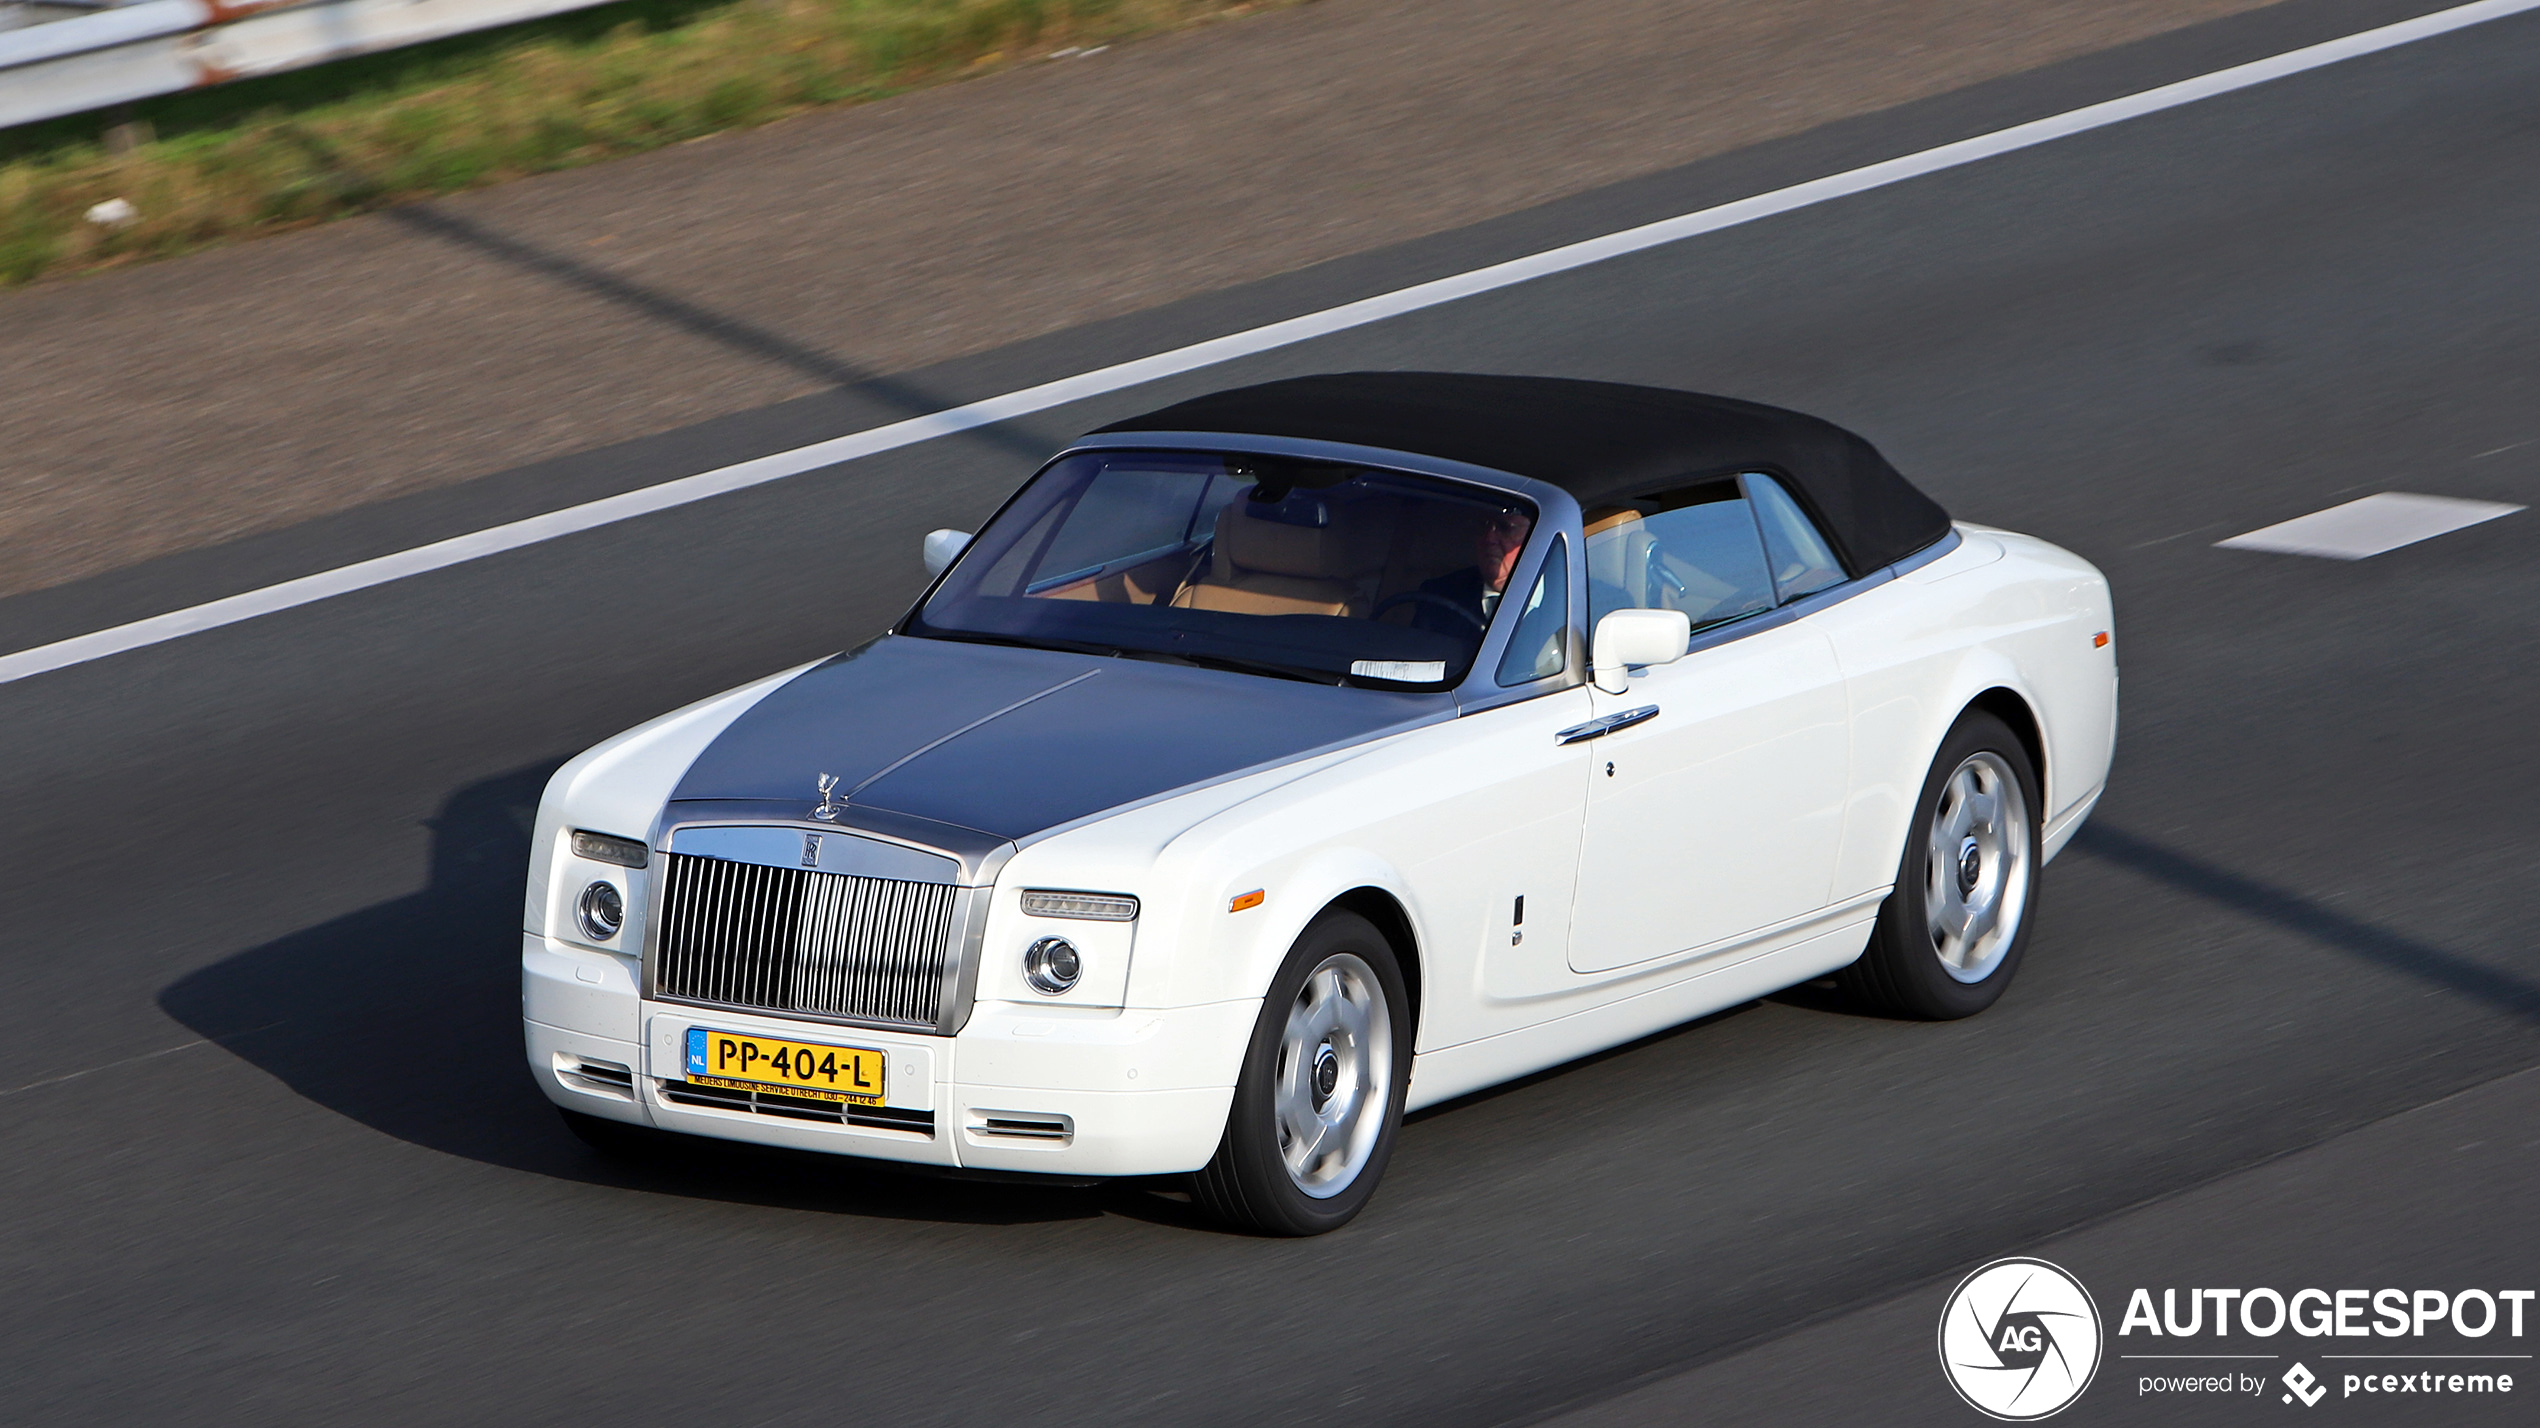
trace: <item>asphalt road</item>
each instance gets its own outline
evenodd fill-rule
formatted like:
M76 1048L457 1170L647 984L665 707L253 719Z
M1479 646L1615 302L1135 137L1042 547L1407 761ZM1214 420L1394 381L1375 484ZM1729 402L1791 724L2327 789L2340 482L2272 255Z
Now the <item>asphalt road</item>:
M2213 549L2213 540L2382 489L2538 503L2540 19L2518 19L1109 399L0 688L0 969L0 1415L13 1422L1487 1424L1530 1422L1779 1339L2089 1225L2184 1205L2239 1173L2540 1063L2540 961L2531 948L2540 515L2525 513L2354 564ZM644 1169L602 1163L565 1135L519 1065L515 928L526 819L547 770L588 742L667 707L862 639L914 594L920 533L976 520L1056 441L1119 413L1218 385L1315 369L1403 365L1558 373L1718 390L1815 410L1864 432L1960 516L2040 533L2096 560L2117 585L2126 718L2115 783L2090 832L2050 873L2029 963L2001 1005L1964 1024L1886 1022L1807 988L1417 1118L1371 1211L1339 1236L1275 1244L1218 1234L1152 1187L1057 1191L909 1179L824 1160L706 1149ZM1297 286L1256 290L594 458L575 478L598 486L678 474L699 455L1084 365L1163 332L1274 303ZM1603 232L1667 199L1823 157L1798 144L1301 278L1306 287L1444 270L1529 232ZM2528 1205L2472 1177L2438 1247L2526 1283L2540 1259ZM198 560L62 599L0 604L0 633L70 632L220 577ZM2353 1154L2333 1185L2270 1216L2298 1280L2305 1205L2352 1250L2337 1202L2423 1182L2420 1158ZM381 517L414 534L521 498L498 481ZM1980 111L1940 107L1837 138L1893 145ZM2174 1249L2118 1246L2110 1269L2197 1283ZM1930 1372L1893 1387L1898 1413L1960 1411ZM394 533L341 522L307 534L300 556ZM1775 1372L1868 1373L1836 1344ZM288 564L295 547L268 542L226 569ZM2072 1421L2121 1417L2124 1401L2099 1394ZM2527 1094L2494 1113L2527 1139Z

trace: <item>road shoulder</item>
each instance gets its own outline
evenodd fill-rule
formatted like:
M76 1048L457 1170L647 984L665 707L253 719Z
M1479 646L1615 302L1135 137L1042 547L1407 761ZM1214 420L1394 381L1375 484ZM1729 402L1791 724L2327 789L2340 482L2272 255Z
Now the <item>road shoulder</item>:
M1554 19L1526 0L1323 0L1069 59L135 270L40 286L0 298L0 447L12 455L0 478L0 595L21 593L416 493L884 378L1430 235L2245 10L2261 0L1569 0Z
M2494 1285L2496 1268L2540 1259L2540 1230L2529 1213L2531 1186L2540 1182L2540 1067L2509 1075L2039 1244L1998 1244L1984 1258L2027 1254L2066 1268L2090 1288L2108 1330L2098 1375L2065 1422L2230 1423L2280 1409L2274 1401L2142 1396L2135 1365L2116 1356L2159 1344L2115 1335L2130 1288L2201 1285L2523 1287ZM1653 1428L1699 1422L1714 1428L1787 1423L1961 1424L1984 1421L1951 1392L1935 1358L1935 1328L1954 1279L1930 1283L1600 1403L1543 1420L1544 1428ZM2369 1400L2371 1423L2438 1424L2530 1421L2517 1397ZM2315 1372L2329 1373L2317 1354L2389 1349L2387 1340L2340 1343L2284 1336L2270 1378L2306 1356ZM2540 1388L2540 1372L2493 1363ZM2495 1343L2499 1352L2530 1353L2528 1339Z

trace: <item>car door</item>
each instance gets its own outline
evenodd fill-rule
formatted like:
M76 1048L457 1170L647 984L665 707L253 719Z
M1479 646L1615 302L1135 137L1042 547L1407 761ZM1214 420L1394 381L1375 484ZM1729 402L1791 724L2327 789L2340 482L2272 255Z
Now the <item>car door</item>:
M1587 546L1591 621L1617 608L1683 609L1695 628L1692 650L1678 662L1633 671L1622 694L1593 691L1595 712L1612 730L1587 729L1590 767L1568 961L1575 973L1609 972L1700 949L1730 950L1760 931L1803 917L1827 904L1849 786L1848 694L1830 640L1778 607L1844 577L1822 547L1792 555L1788 532L1774 529L1788 496L1757 476L1754 501L1744 480L1715 481L1671 491L1619 508L1589 512Z
M1377 840L1397 850L1424 927L1424 961L1432 993L1422 1001L1420 1044L1423 1052L1514 1031L1541 1019L1543 1000L1576 991L1577 979L1566 963L1566 942L1584 803L1586 746L1560 742L1558 731L1592 716L1575 622L1571 538L1554 535L1535 575L1514 586L1527 592L1499 616L1513 624L1503 654L1474 682L1490 703L1421 732L1377 756L1387 763L1382 778L1364 778L1368 807L1388 811Z
M1496 683L1503 689L1541 691L1517 702L1460 719L1498 732L1485 764L1494 771L1492 799L1455 830L1445 857L1493 879L1478 895L1484 908L1479 985L1489 1031L1516 1023L1487 1009L1489 1003L1516 1003L1569 989L1566 955L1584 803L1582 771L1588 750L1560 739L1560 731L1595 715L1586 690L1570 683L1583 667L1573 620L1570 540L1557 535L1550 544L1529 592L1517 607L1511 637L1496 670Z

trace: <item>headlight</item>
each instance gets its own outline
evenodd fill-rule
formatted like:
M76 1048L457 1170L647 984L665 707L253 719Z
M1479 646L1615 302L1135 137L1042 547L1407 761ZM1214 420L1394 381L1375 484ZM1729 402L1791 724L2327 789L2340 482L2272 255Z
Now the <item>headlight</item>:
M591 940L604 942L614 938L623 926L624 908L622 896L612 882L601 880L590 883L582 892L576 902L576 919L581 931Z
M1026 982L1036 991L1049 996L1062 995L1076 985L1082 973L1082 961L1076 947L1063 937L1043 937L1030 944L1024 952L1023 965Z

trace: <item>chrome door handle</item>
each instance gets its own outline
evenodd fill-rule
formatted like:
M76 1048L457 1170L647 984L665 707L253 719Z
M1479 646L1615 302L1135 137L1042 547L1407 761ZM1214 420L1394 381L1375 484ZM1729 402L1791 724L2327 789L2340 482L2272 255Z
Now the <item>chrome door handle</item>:
M1565 745L1592 739L1647 721L1660 713L1660 706L1653 704L1636 707L1587 721L1558 731L1555 736L1557 743Z

